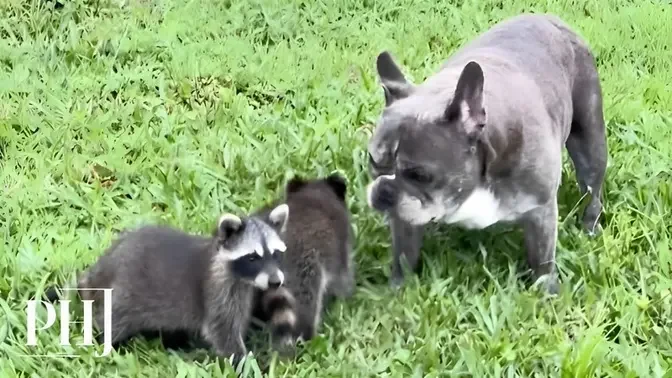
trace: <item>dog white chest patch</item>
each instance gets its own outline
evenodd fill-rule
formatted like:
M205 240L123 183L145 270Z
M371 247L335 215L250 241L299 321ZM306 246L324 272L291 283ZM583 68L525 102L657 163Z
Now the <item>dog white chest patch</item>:
M445 223L452 224L457 223L471 229L483 229L495 223L499 220L499 212L500 202L491 191L481 188L476 188L455 212L446 216L443 220Z
M508 206L495 196L493 192L484 188L476 188L470 195L461 205L457 210L443 218L443 222L449 224L459 224L470 229L483 229L501 221L512 221L517 219L519 215L534 208L537 205L531 199L527 198L523 199L520 203L513 204L513 206Z

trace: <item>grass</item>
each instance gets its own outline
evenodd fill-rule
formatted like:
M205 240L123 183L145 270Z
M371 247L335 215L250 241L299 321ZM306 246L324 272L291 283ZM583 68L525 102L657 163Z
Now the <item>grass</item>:
M321 332L293 362L270 361L269 376L436 377L440 376L507 377L672 377L672 111L672 9L669 2L648 0L543 1L501 0L496 2L331 0L281 2L269 0L177 1L162 0L72 1L54 10L54 3L38 0L1 0L0 5L0 219L3 242L0 257L0 304L6 313L0 325L0 368L3 377L69 377L112 376L189 377L230 376L232 367L212 359L194 360L141 339L131 345L131 351L96 359L91 349L78 349L79 358L25 357L29 354L63 353L56 326L40 334L38 347L25 347L25 302L49 284L62 282L95 260L120 229L150 222L168 224L196 233L207 233L221 211L246 212L280 193L282 183L293 174L320 176L339 170L349 178L349 205L357 234L358 291L352 300L331 306ZM590 240L577 227L578 194L571 165L566 159L561 195L558 261L563 283L561 296L546 300L517 277L524 267L520 231L496 228L482 233L443 228L427 234L423 251L426 270L397 294L388 289L390 237L381 217L365 207L366 143L384 100L373 69L376 55L386 48L394 54L410 78L419 81L432 74L452 51L493 23L522 11L555 12L587 39L596 54L603 85L610 152L602 236ZM247 376L260 376L261 357L241 367ZM73 328L73 343L82 336Z

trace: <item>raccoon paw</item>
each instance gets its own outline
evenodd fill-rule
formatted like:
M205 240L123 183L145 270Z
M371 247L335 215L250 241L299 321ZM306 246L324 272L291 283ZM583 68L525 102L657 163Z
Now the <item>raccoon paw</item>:
M274 342L274 349L283 357L292 357L295 355L296 347L296 340L289 335L276 339Z
M345 299L350 298L355 294L356 290L356 286L354 278L347 277L347 278L334 282L332 288L330 289L331 293L337 297Z
M399 274L394 274L390 277L389 282L389 287L395 291L399 290L403 287L404 283L404 279L403 275Z

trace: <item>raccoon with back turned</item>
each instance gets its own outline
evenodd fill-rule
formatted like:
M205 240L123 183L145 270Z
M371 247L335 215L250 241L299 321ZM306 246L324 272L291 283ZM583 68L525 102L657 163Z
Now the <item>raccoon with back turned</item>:
M288 221L284 238L287 248L280 266L285 275L285 284L281 287L257 290L257 298L254 316L270 326L274 349L286 356L294 353L296 342L300 340L309 341L318 331L323 310L328 300L335 297L348 298L354 293L355 285L354 274L355 270L352 253L353 234L346 202L347 185L344 178L336 173L324 178L307 179L297 176L286 183L283 201L289 206L292 214ZM266 214L275 206L271 204L265 208L260 209L257 214Z
M103 323L102 291L80 290L90 288L112 288L112 344L116 345L134 336L159 331L174 335L183 334L209 346L222 358L232 358L236 364L248 353L244 341L254 306L255 289L263 290L277 288L283 284L284 276L279 264L286 247L283 238L289 216L289 207L285 204L278 204L263 215L239 216L227 213L220 217L216 230L211 237L197 236L164 226L146 226L122 233L92 267L83 273L78 280L79 297L83 300L94 300L94 322L99 330ZM54 300L59 296L53 288L46 292L48 300ZM105 340L103 333L97 339Z

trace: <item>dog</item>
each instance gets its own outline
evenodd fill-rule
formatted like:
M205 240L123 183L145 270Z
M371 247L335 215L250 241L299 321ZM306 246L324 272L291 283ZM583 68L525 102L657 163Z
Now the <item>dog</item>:
M608 155L602 100L602 90L594 56L586 42L560 18L546 14L522 14L500 22L455 52L442 66L438 72L419 85L407 80L388 52L383 50L377 58L376 69L384 91L385 105L368 145L368 168L372 181L367 187L367 201L371 208L388 216L393 242L393 255L390 283L395 289L403 285L402 256L416 272L425 226L432 222L459 225L468 229L484 229L496 223L511 223L522 227L527 260L534 280L539 281L547 292L557 295L559 288L555 258L558 221L557 195L561 179L563 145L567 150L574 166L581 193L589 197L582 221L584 229L592 236L599 231L599 220L602 210L601 195Z

